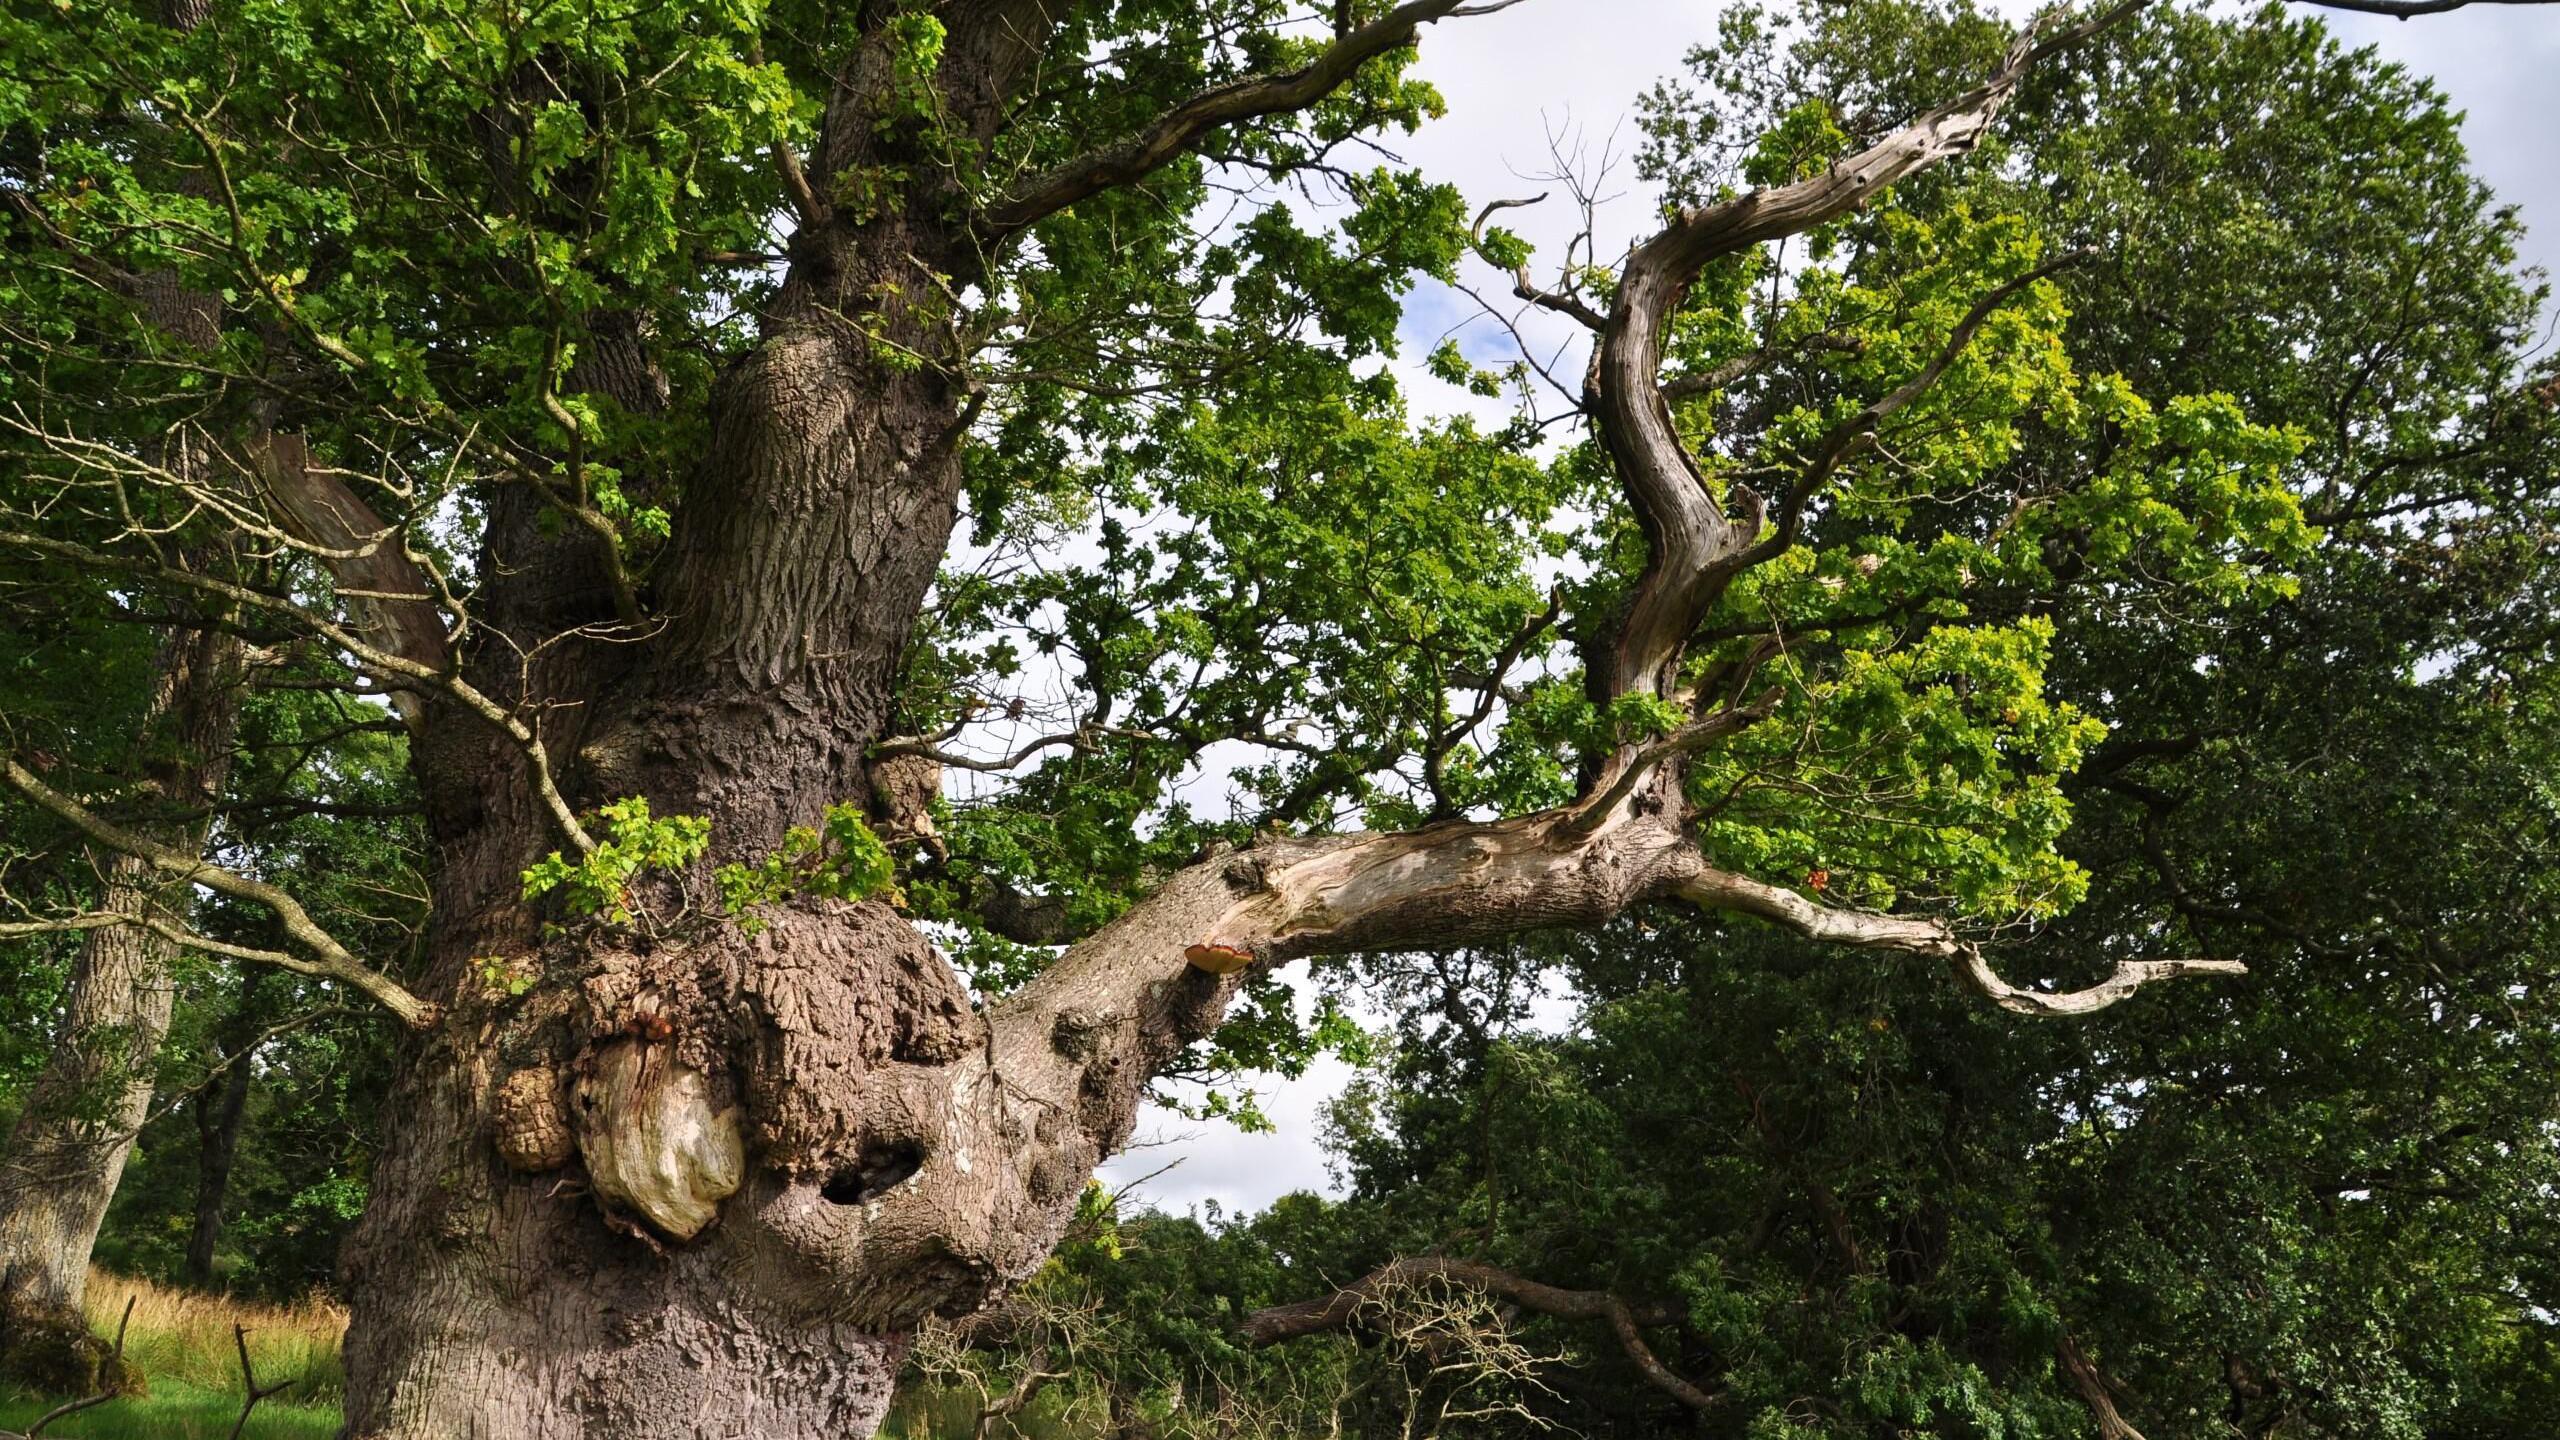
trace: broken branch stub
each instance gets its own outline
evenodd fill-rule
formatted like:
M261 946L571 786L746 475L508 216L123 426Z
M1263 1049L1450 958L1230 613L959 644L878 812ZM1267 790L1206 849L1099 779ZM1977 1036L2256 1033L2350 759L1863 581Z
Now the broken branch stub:
M745 1176L745 1146L736 1106L717 1106L708 1077L677 1059L671 1047L642 1040L621 1040L597 1051L592 1071L578 1082L575 1111L577 1142L595 1197L610 1210L636 1215L658 1233L676 1241L692 1240L712 1223L721 1201L740 1188Z

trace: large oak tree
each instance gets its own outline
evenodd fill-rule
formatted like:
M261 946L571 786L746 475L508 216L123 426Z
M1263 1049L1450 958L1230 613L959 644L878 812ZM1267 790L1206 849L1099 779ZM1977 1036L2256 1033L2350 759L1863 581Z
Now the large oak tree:
M272 877L218 865L134 819L133 797L13 727L0 776L64 837L276 917L269 947L201 935L168 903L18 922L122 929L294 968L377 1001L410 1029L366 1219L349 1253L351 1432L364 1437L865 1434L881 1415L906 1330L983 1304L1039 1264L1157 1076L1213 1057L1230 1004L1291 959L1488 941L1668 903L1752 917L1849 951L1934 962L1965 990L2023 1016L2075 1015L2228 960L2137 951L2064 960L2082 989L2005 980L1993 946L2068 909L2087 877L2058 851L2069 774L2104 728L2042 689L2058 627L2094 606L2279 595L2315 537L2283 475L2303 441L2218 395L2184 395L2074 368L2051 276L2083 258L2021 214L1903 211L1892 188L1974 152L2018 90L2139 0L2000 35L1901 116L1794 106L1690 176L1657 230L1610 263L1579 245L1560 268L1371 147L1436 103L1403 69L1421 28L1518 4L964 3L376 6L338 0L233 5L40 7L0 21L7 203L4 548L28 588L88 586L141 620L327 664L399 713L435 848L433 934L415 974L364 957ZM1587 329L1588 366L1508 375L1556 391L1591 443L1548 455L1541 423L1415 426L1376 372L1410 278L1490 268L1520 302ZM1200 819L1178 782L1233 761L1242 816ZM929 803L952 766L1023 775L955 814ZM174 327L147 300L172 286L222 318ZM1496 390L1506 379L1442 351L1443 374ZM2054 598L1977 613L1983 587Z

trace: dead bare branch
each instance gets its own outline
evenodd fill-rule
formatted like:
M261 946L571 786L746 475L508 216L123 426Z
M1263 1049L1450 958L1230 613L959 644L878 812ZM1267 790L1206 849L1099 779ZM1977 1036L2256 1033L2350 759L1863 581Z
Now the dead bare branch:
M1314 1299L1256 1310L1245 1317L1241 1327L1247 1341L1260 1348L1315 1334L1352 1328L1374 1317L1385 1297L1417 1285L1436 1284L1493 1294L1526 1310L1555 1318L1605 1321L1621 1349L1649 1383L1693 1409L1706 1410L1720 1397L1665 1366L1641 1336L1641 1328L1679 1323L1681 1312L1668 1306L1633 1306L1611 1292L1569 1290L1533 1281L1489 1264L1439 1257L1417 1257L1393 1261L1360 1280Z
M45 783L12 756L0 754L0 777L38 806L74 827L95 843L142 860L178 880L264 906L277 916L287 935L317 957L304 960L176 932L164 922L143 918L138 921L176 941L237 958L273 964L349 985L371 997L412 1028L423 1029L435 1023L440 1011L390 978L364 964L314 920L298 901L282 889L173 849L107 821Z

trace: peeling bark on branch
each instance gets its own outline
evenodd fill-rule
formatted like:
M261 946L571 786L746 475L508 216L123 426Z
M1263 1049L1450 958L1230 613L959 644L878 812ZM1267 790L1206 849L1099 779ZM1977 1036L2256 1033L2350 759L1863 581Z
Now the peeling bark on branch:
M1677 825L1640 805L1640 794L1586 827L1584 812L1564 808L1500 821L1447 824L1415 832L1269 841L1192 866L1109 926L1078 944L992 1014L1000 1065L1014 1085L1072 1108L1097 1158L1125 1144L1146 1082L1186 1046L1210 1034L1245 977L1298 957L1402 949L1442 949L1543 928L1597 925L1640 903L1679 899L1711 912L1749 915L1826 943L1949 961L1958 979L2005 1010L2035 1017L2081 1016L2125 999L2154 979L2246 973L2238 962L2187 959L2122 962L2108 979L2084 990L2050 995L2000 981L1975 946L1935 919L1830 908L1794 891L1713 867Z

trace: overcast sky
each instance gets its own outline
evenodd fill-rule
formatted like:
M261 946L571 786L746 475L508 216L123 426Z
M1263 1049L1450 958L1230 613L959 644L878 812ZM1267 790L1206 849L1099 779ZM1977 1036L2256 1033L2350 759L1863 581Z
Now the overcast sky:
M1711 0L1530 0L1500 13L1437 24L1423 35L1422 69L1448 100L1448 115L1395 147L1428 175L1459 185L1472 206L1547 188L1530 177L1549 169L1549 133L1581 136L1595 156L1615 130L1622 151L1633 148L1635 98L1677 69L1683 52L1711 34L1718 5ZM2432 77L2466 118L2463 134L2476 171L2502 199L2519 204L2528 228L2524 258L2549 270L2560 260L2560 117L2551 92L2560 81L2560 7L2488 5L2407 21L2325 10L2320 12L2347 44L2376 46L2384 56ZM1295 1189L1334 1190L1319 1135L1321 1108L1349 1079L1344 1068L1328 1061L1297 1082L1269 1081L1259 1086L1278 1133L1244 1137L1223 1124L1192 1124L1154 1112L1140 1126L1144 1146L1104 1167L1105 1183L1122 1187L1173 1164L1133 1193L1140 1200L1177 1213L1213 1201L1231 1211L1256 1209ZM1500 332L1481 329L1474 300L1428 284L1409 305L1404 329L1407 382L1423 408L1486 407L1414 371L1410 364L1458 326L1472 353L1489 356ZM1615 187L1624 197L1600 216L1604 240L1624 244L1651 206L1624 166ZM1504 219L1533 242L1560 243L1571 217L1555 202ZM2002 0L2002 7L2025 15L2033 6Z

